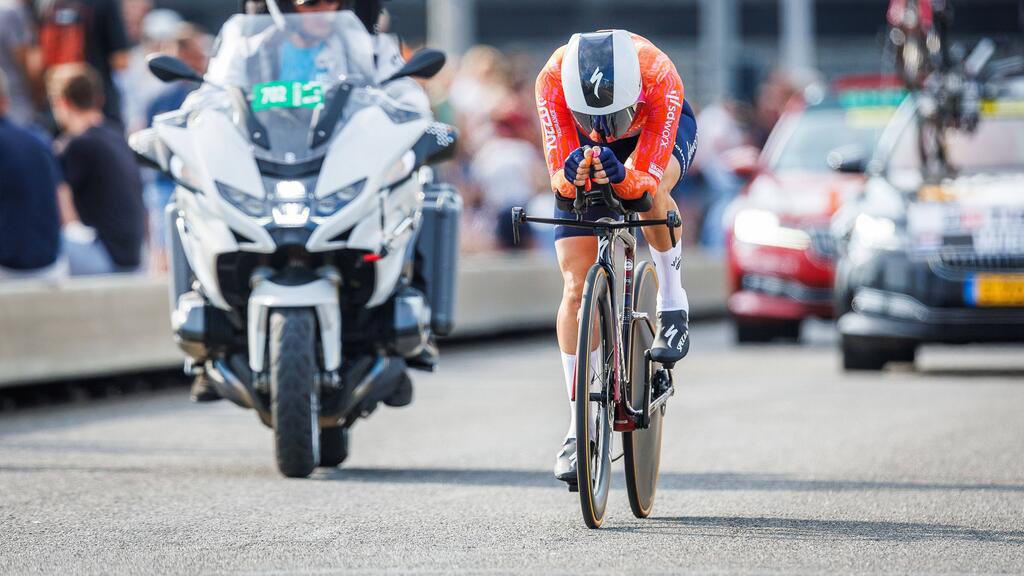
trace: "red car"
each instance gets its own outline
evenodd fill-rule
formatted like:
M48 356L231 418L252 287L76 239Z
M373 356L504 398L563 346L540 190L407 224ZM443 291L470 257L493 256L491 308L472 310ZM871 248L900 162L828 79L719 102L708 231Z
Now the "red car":
M854 84L812 103L800 103L789 108L775 127L761 155L756 175L744 192L729 207L726 213L729 287L728 309L735 323L737 342L761 342L779 338L798 340L802 320L809 317L832 318L834 243L828 227L833 214L845 200L857 194L866 181L863 173L882 128L886 125L902 95L896 89L880 89L876 86L869 90Z

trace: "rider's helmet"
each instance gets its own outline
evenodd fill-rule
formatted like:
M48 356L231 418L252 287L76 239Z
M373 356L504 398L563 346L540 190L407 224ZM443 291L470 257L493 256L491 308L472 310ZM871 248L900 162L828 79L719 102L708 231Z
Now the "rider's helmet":
M561 77L564 95L568 106L581 130L593 140L607 142L621 138L630 130L640 101L642 76L637 51L631 34L624 29L572 35L562 61Z
M315 5L326 4L337 10L352 10L371 34L376 31L376 24L383 9L382 0L277 0L277 6L282 13L289 13L296 12L296 5ZM266 5L266 0L240 0L240 12L252 14L265 14L269 11Z

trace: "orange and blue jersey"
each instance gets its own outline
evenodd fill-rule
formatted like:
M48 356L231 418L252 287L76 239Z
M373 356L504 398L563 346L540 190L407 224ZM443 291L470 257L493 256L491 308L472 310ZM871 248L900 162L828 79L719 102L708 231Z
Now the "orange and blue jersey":
M645 192L654 196L674 152L680 162L681 174L685 173L692 159L696 144L696 128L692 110L686 102L683 83L673 63L660 49L643 37L633 34L642 75L640 100L636 115L627 133L609 146L615 150L617 141L636 141L626 156L632 159L623 182L613 185L616 194L623 198L640 198ZM566 50L565 45L556 50L539 75L536 84L536 102L543 134L544 151L553 190L566 197L575 197L575 186L562 174L566 157L583 144L590 145L599 140L597 136L581 134L566 103L561 78L562 61ZM680 121L685 115L689 133L679 143Z

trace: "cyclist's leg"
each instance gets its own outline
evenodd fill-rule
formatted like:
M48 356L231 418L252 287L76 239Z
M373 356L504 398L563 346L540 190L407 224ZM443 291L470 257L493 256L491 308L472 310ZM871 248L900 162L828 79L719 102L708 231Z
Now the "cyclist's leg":
M658 316L658 333L652 351L655 360L669 365L685 356L689 349L688 327L689 307L688 299L682 284L681 265L682 255L681 242L672 245L671 236L667 228L658 226L642 229L649 243L659 283L657 302ZM684 107L673 152L654 198L652 209L640 215L642 219L664 219L670 210L680 210L671 195L671 191L685 174L693 158L697 144L696 122L688 103L684 103Z
M563 280L563 293L558 312L556 329L559 347L563 354L576 355L578 329L578 312L582 296L585 279L590 268L596 260L597 248L597 238L584 229L585 235L572 235L557 239L555 243L556 253Z
M556 459L555 476L566 481L575 479L575 464L576 410L572 400L576 369L579 311L587 275L597 256L597 239L592 230L559 226L555 228L555 247L560 269L563 276L563 294L558 313L556 327L570 412L569 424L561 452ZM614 217L609 209L589 209L584 216L588 220L595 220L605 217ZM591 351L590 366L599 366L599 351ZM555 218L571 218L571 215L556 208ZM593 416L596 420L597 411L592 409Z
M563 276L563 293L557 316L556 330L560 351L570 416L567 430L561 450L556 456L554 475L560 480L570 482L574 481L576 474L576 410L572 399L575 377L578 328L579 321L578 316L585 280L589 269L596 259L597 239L586 230L587 235L582 235L576 230L557 227L555 245L558 262ZM572 235L564 235L570 231Z

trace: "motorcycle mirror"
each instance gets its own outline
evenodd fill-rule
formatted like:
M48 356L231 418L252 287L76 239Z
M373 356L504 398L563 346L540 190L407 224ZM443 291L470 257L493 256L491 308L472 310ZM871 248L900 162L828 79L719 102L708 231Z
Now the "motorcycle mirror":
M855 174L863 174L867 169L867 160L863 150L858 146L844 146L833 150L828 153L826 160L829 167L833 170L840 173Z
M202 83L204 78L178 58L172 56L161 54L153 54L147 60L148 68L157 78L164 82L171 82L181 80L185 80Z
M418 51L397 71L382 83L387 83L405 77L413 77L425 79L433 78L443 67L446 61L446 57L443 52L437 50L424 48Z

